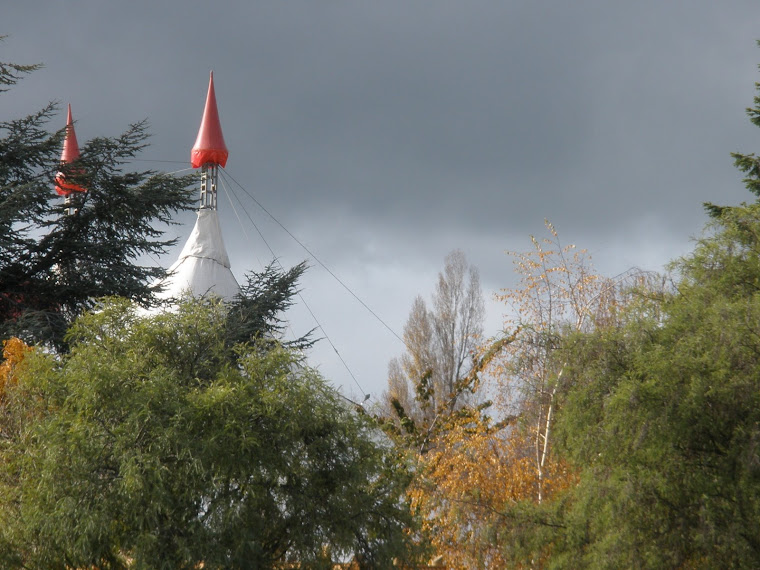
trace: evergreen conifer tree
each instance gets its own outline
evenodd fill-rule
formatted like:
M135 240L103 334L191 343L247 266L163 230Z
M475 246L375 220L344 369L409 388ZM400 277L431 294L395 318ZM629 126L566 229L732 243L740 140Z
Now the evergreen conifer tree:
M75 316L92 306L94 298L110 295L123 296L143 304L151 301L150 281L163 273L161 268L140 265L141 256L162 254L174 241L165 238L159 226L171 223L174 213L192 206L191 176L177 177L152 171L128 171L127 164L147 145L147 122L134 123L119 137L95 138L83 146L80 159L73 165L60 165L59 160L64 130L51 133L46 129L58 108L53 102L39 111L20 119L0 122L0 256L0 337L18 336L29 342L46 344L60 350L65 350L64 333ZM40 67L0 63L0 91L9 89L24 75ZM57 171L63 171L68 179L88 190L71 194L72 206L68 211L54 189Z

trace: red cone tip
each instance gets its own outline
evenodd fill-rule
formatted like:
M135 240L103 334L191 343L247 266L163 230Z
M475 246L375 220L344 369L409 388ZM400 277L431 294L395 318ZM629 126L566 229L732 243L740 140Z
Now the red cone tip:
M191 164L193 168L198 168L206 164L216 164L224 167L229 154L225 143L219 118L215 94L212 71L210 77L208 92L203 115L196 141L191 152Z
M66 130L61 158L61 163L69 163L73 162L80 157L80 153L72 118L71 106L69 103L68 108ZM56 184L55 189L58 194L63 196L67 196L74 192L83 192L87 190L78 185L66 182L64 174L60 171L56 176Z
M66 130L63 149L61 157L61 162L69 163L79 158L80 154L72 117L71 106L69 103L68 108Z

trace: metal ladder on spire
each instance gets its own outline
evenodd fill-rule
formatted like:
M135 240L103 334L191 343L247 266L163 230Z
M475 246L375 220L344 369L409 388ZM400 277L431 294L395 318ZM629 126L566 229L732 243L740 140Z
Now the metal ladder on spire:
M217 210L217 196L218 174L218 165L214 163L207 163L202 166L201 171L200 207L200 209L206 209Z

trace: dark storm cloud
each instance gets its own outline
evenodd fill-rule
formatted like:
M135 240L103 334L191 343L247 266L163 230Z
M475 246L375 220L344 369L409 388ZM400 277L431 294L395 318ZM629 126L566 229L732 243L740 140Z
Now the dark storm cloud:
M0 47L2 61L44 62L47 67L1 97L3 119L30 113L52 98L72 103L80 139L120 133L129 123L149 117L154 135L147 159L187 161L202 109L209 69L214 69L221 117L230 157L227 170L318 255L373 301L372 305L400 330L413 295L428 293L446 252L460 246L480 267L486 291L508 284L511 268L501 251L528 248L527 234L541 234L544 217L554 221L565 241L590 248L603 271L615 272L632 265L657 268L669 258L687 252L689 237L698 233L704 221L701 204L705 200L734 203L749 198L731 164L730 151L755 151L759 139L743 113L751 101L760 53L754 46L759 9L755 0L610 2L606 1L328 2L37 2L30 0L2 6L0 24L9 37ZM228 209L225 239L239 273L272 257L263 244L250 245ZM277 255L293 264L307 255L251 202L247 205ZM305 286L328 296L314 302L331 308L347 301L322 279L317 266ZM382 382L384 364L400 347L382 348L373 340L372 382ZM369 350L351 345L360 327L348 314L332 327L350 338L347 353ZM165 170L184 168L167 162Z
M305 216L338 202L354 213L429 229L448 224L469 224L473 230L504 223L520 224L528 211L607 229L617 208L632 216L677 207L695 186L708 185L691 157L714 160L712 171L729 170L728 148L716 146L715 135L730 116L736 119L749 98L745 72L728 74L746 64L752 39L739 4L645 2L616 7L600 2L392 3L352 4L328 3L223 4L206 14L193 2L164 6L151 3L61 3L45 21L45 13L29 19L34 38L17 29L7 48L34 42L34 53L49 65L50 97L67 92L87 101L74 106L106 129L148 116L154 125L157 154L182 159L192 139L207 69L216 68L227 137L235 167L292 209L299 203ZM18 18L34 12L17 5Z

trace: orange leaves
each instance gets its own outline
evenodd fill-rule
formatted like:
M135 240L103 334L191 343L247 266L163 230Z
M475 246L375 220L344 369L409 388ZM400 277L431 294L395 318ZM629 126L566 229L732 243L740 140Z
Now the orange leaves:
M617 322L621 303L621 279L608 279L595 272L585 251L561 243L556 229L546 221L547 238L531 238L532 248L525 252L511 252L519 283L513 288L504 290L498 297L510 307L502 337L479 347L467 379L472 396L468 406L434 406L423 430L407 434L405 448L416 454L417 470L409 491L413 509L420 515L426 536L431 540L434 551L443 556L450 568L513 568L518 554L509 550L537 525L553 526L535 515L560 492L577 484L577 475L553 449L553 427L563 391L572 381L567 363L567 339L574 334L591 331ZM489 393L501 404L498 414L511 424L497 429L484 407L473 405L481 398L477 391L481 376L490 382ZM402 389L393 390L397 404L405 394ZM552 547L550 538L539 550L547 553ZM417 371L417 377L424 378L424 371Z
M467 421L455 423L437 439L435 447L419 459L419 472L410 492L413 507L422 516L424 528L431 540L434 551L443 556L450 568L507 568L505 545L507 537L518 523L509 509L521 502L535 502L539 481L532 454L531 443L517 425L496 431L485 419L471 418ZM545 467L543 484L545 496L549 497L575 483L577 476L562 462L550 462Z
M4 397L6 385L15 382L15 370L29 352L34 350L21 340L15 337L3 341L3 360L0 364L0 401Z

